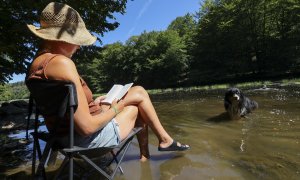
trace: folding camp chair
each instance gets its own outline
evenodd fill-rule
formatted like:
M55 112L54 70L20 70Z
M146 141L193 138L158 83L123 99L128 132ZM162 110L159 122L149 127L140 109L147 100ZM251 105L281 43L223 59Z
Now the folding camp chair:
M78 158L82 160L98 172L108 179L113 179L118 169L123 173L123 171L120 165L134 137L142 128L134 128L128 137L124 140L123 140L119 146L111 147L85 148L74 146L74 127L73 116L77 106L77 95L75 85L70 82L51 80L32 79L25 82L30 92L30 97L32 98L29 109L29 117L31 116L32 106L34 103L36 108L35 119L35 125L34 130L31 134L34 139L32 165L32 174L34 178L39 177L46 179L45 166L49 159L50 155L58 153L52 153L58 151L62 153L65 157L54 179L59 178L67 165L69 165L69 179L73 179L73 175L77 175L74 171L74 162L76 163ZM44 132L38 131L39 121L38 119L39 115L48 116L54 116L62 120L67 114L70 120L69 143L70 141L69 147L64 147L58 143L58 137L55 136L55 130L48 132ZM111 173L106 172L104 169L93 162L89 154L96 154L99 156L107 154L109 151L112 155L112 160L106 165L109 166L112 162L116 162L116 165ZM41 150L39 140L42 140L46 142L43 153ZM36 171L36 152L38 155L39 163ZM58 127L61 121L57 121L54 127Z

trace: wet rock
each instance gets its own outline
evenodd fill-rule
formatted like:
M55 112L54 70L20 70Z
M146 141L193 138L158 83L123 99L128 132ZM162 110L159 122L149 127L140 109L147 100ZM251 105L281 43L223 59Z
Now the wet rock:
M19 139L15 139L7 138L6 140L1 142L2 146L1 150L14 150L19 149L19 150L26 146L26 145L30 143L30 140L22 139L24 138Z
M28 104L29 103L24 100L17 100L15 101L11 101L10 104L14 105L14 106L19 108L26 109L27 111Z
M6 102L2 103L0 109L0 132L8 132L10 131L22 129L26 129L27 124L28 108L28 100L12 100L14 101ZM30 128L33 127L33 120L31 120L29 126ZM34 116L31 116L30 119L34 119Z
M4 150L14 149L18 147L19 143L16 141L14 142L7 143L3 145Z
M2 103L0 107L0 169L10 167L16 167L24 163L28 162L31 157L32 153L27 147L32 142L31 138L27 139L18 137L19 138L10 137L12 134L21 132L21 130L25 130L27 126L28 104L27 100L13 100L15 101L6 102ZM34 114L30 118L29 129L32 129L34 122Z
M0 108L0 115L2 116L14 114L23 114L27 112L28 104L26 101L22 100L16 100L18 101L13 101L9 103L5 102L4 104L3 102Z
M9 130L15 127L16 124L13 122L6 122L8 123L4 123L1 128L4 130Z
M22 164L27 162L30 160L32 152L31 151L27 149L27 145L31 143L32 139L27 140L23 138L13 138L8 136L10 135L6 135L2 133L0 136L0 170L2 166L3 167L15 167Z
M27 123L27 115L25 114L17 114L15 115L11 115L1 116L0 114L0 132L11 132L15 130L26 129ZM33 120L31 120L30 123L30 127L34 126L33 125Z

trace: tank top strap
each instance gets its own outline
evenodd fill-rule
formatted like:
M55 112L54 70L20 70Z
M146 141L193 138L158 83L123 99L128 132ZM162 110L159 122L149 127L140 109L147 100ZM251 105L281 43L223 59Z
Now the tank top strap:
M44 77L47 79L48 79L48 78L45 73L45 70L50 61L56 57L60 55L61 54L50 54L52 55L48 55L50 56L48 57L43 61L45 62L41 62L42 66L42 71L44 72L42 72Z
M60 55L61 54L49 54L51 55L47 55L47 57L39 63L37 67L34 69L28 78L28 79L33 78L37 78L48 79L48 78L45 73L45 70L49 62L56 57Z
M44 61L40 62L40 65L38 66L44 67L42 68L46 67L49 62L55 57L59 55L60 54L50 54Z

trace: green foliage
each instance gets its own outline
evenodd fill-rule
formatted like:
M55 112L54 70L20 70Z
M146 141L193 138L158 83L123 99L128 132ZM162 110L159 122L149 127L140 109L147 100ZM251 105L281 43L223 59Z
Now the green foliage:
M133 82L137 85L142 85L148 89L161 88L174 88L184 86L193 86L230 83L234 84L239 82L287 78L298 78L300 70L300 0L205 0L196 14L187 14L174 20L165 31L144 32L137 36L130 37L125 44L118 42L100 47L93 46L89 47L82 47L78 54L74 57L79 72L94 92L101 93L105 92L115 83L122 83ZM4 73L0 77L0 82L12 72L23 72L22 67L26 65L26 60L33 55L33 51L36 47L35 40L30 37L24 29L12 31L12 27L8 29L18 35L9 39L10 36L5 36L0 49L0 57L4 57L4 62L1 58L0 70ZM106 18L112 18L112 12L124 12L126 1L94 1L80 2L68 0L68 4L74 3L74 8L79 10L79 14L85 14L84 18L89 29L101 36L105 32L117 28L117 22L107 23ZM7 10L2 11L1 28L19 24L15 20L3 21L9 19L3 15L10 14L10 18L15 18L17 12L28 12L20 15L24 19L28 19L33 21L22 20L26 23L37 22L36 11L31 11L43 6L48 2L44 1L35 2L30 5L20 6L13 2L4 1L4 7L18 8L18 11L7 12ZM8 92L14 92L8 87L1 87L1 91L11 96ZM2 28L1 35L11 33ZM27 42L34 42L32 45ZM17 69L12 71L13 67Z
M176 86L183 79L186 74L186 71L188 67L188 57L186 51L186 46L176 31L172 30L160 32L145 32L139 36L132 37L124 45L119 42L105 46L99 55L99 59L95 58L90 68L96 78L92 78L92 84L96 87L96 91L99 92L106 90L114 83L124 83L133 81L136 84L142 85L148 88L163 87L169 87Z
M13 0L0 0L1 5L0 10L0 30L1 41L0 44L0 83L6 82L11 79L13 73L17 74L26 72L26 68L33 57L38 45L37 39L30 33L25 24L37 24L39 20L39 14L48 3L52 1L48 0L44 0L40 1L30 0L17 1ZM57 2L62 2L70 5L79 12L84 20L89 30L95 33L98 37L99 42L104 32L113 30L118 26L118 22L115 21L114 13L124 13L127 1L128 0L100 1L88 1L66 0L60 0ZM85 57L91 57L98 48L90 47L86 47L81 50L81 54L77 56L77 59Z
M187 69L192 69L191 68L190 63L192 59L193 53L193 48L194 50L196 44L195 43L194 39L197 28L197 25L196 16L188 13L184 16L180 17L178 17L173 21L171 23L168 27L168 30L173 30L178 32L178 33L185 45L185 51L186 51L185 55L188 60L186 61L188 62L187 65L188 65ZM183 84L184 85L188 74L190 70L186 70L186 74L182 80L181 78L181 84Z
M299 25L300 21L299 14L299 8L300 2L293 0L272 0L268 1L254 0L222 0L218 1L206 0L197 16L199 21L194 38L195 45L193 49L193 54L192 67L190 75L190 84L197 84L215 82L219 81L242 80L245 78L267 78L294 74L300 71L295 67L299 67Z
M184 16L180 17L178 17L173 21L171 23L168 27L167 29L169 30L173 30L177 31L180 37L182 37L195 30L197 23L193 16L193 15L189 14L189 13Z
M132 81L149 89L158 88L165 88L183 86L190 86L220 83L231 83L255 80L296 76L299 71L300 60L299 55L299 24L300 20L299 11L300 5L298 1L292 0L285 1L281 0L206 0L195 15L188 14L177 18L169 25L167 30L158 32L144 32L140 35L131 37L125 44L119 42L105 46L94 60L84 67L90 72L88 78L97 92L104 92L114 83L126 83Z
M19 82L15 83L2 85L0 85L0 101L6 101L16 99L28 99L29 97L29 92L24 82Z
M11 87L7 85L0 85L0 101L6 101L11 99L12 95Z
M132 80L127 78L126 74L128 74L128 69L124 61L126 60L124 57L126 53L125 48L122 44L117 42L113 44L105 46L99 55L100 59L94 59L93 64L93 69L95 69L94 73L93 84L97 89L97 92L101 92L104 88L105 90L110 87L115 83L122 83L127 82Z

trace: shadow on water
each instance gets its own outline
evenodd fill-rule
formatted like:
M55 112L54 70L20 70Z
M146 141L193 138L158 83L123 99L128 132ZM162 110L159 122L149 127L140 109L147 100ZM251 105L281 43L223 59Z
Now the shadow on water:
M207 121L212 122L218 123L222 122L226 122L231 121L230 117L229 116L226 112L224 112L218 115L207 119Z
M243 89L244 93L250 98L258 102L259 108L245 118L238 120L231 121L225 112L223 102L225 90L176 93L172 93L165 95L151 97L163 125L173 138L183 143L191 145L191 150L184 152L157 152L157 145L158 143L154 135L150 130L149 144L150 148L151 158L148 162L143 163L139 161L139 151L136 139L130 148L122 166L126 174L117 174L116 179L144 180L155 180L159 179L166 180L170 179L175 180L187 179L191 180L206 179L250 179L261 179L265 180L282 179L296 180L300 179L300 115L299 111L300 107L300 88L292 86L288 87L274 87L251 89ZM27 165L7 171L7 179L26 179L30 173L30 161ZM50 176L55 172L55 168L49 171ZM87 179L95 179L95 175Z

